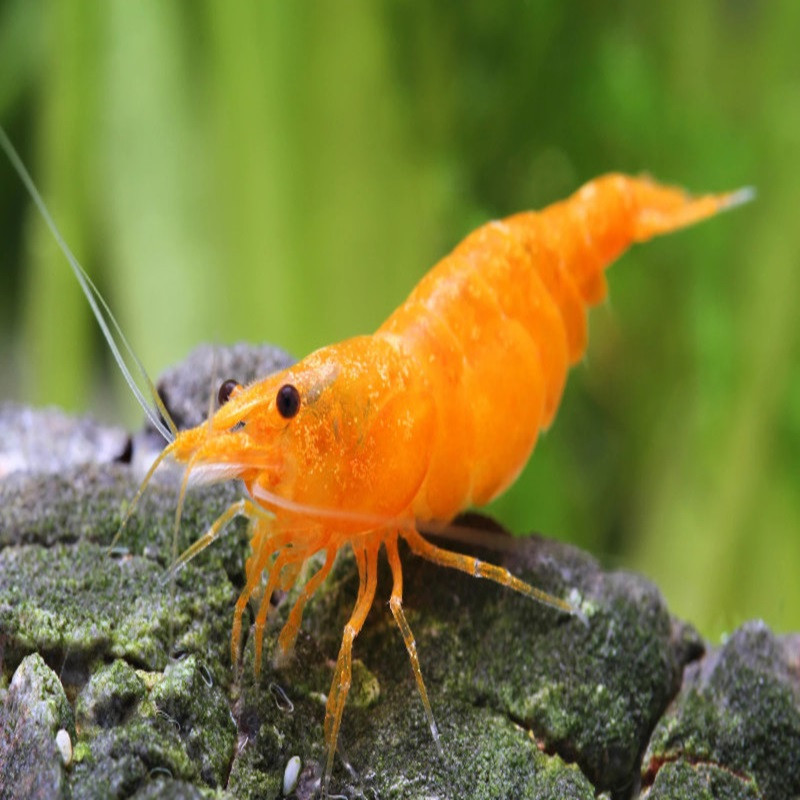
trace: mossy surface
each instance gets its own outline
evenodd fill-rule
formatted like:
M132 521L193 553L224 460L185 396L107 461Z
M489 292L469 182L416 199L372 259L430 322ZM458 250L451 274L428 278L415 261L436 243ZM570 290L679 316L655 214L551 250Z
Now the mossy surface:
M207 790L224 785L236 742L236 726L231 716L226 692L215 684L208 668L193 655L168 665L165 671L142 677L123 661L118 660L96 672L77 697L80 747L70 777L70 786L74 797L126 798L136 791L135 797L155 780L169 785L161 796L179 797L210 796Z
M661 767L650 790L646 794L647 800L761 800L762 795L753 781L728 769L713 764L681 762L668 763Z
M688 669L681 692L655 729L644 759L645 778L650 781L655 776L652 796L657 796L658 779L667 764L679 763L717 767L736 776L748 792L765 800L780 800L800 795L800 676L797 665L800 661L800 635L776 637L763 622L751 622L736 630L724 644Z
M649 731L668 702L680 677L682 649L674 644L681 638L656 589L639 577L622 573L603 573L593 559L568 546L532 537L506 556L479 551L537 586L562 597L577 590L589 624L548 608L487 581L448 571L404 553L406 614L415 633L423 671L441 728L455 710L469 718L476 708L499 717L507 725L530 731L540 749L576 763L597 788L621 791L633 782L638 757ZM371 721L386 708L402 703L402 719L414 720L413 732L397 738L398 754L383 754L380 759L408 763L430 739L403 644L386 604L390 578L385 568L379 582L384 588L371 613L369 623L356 644L356 652L379 681L382 693L376 708L365 714L347 707L343 735L355 724L357 745L347 750L354 762L358 746L363 746L365 763L377 758ZM307 620L307 628L333 657L349 608L340 598L355 597L358 576L345 564L335 572ZM435 758L435 750L430 743L425 758ZM447 782L427 789L436 795ZM453 786L453 774L445 779Z
M218 681L227 673L226 618L237 593L225 569L225 547L200 556L175 576L174 590L165 570L171 548L169 505L175 504L172 492L155 490L110 556L107 547L121 519L120 510L133 491L134 480L111 467L116 494L108 487L109 476L98 467L94 476L81 475L80 483L71 485L61 477L28 477L42 490L36 503L26 507L31 524L25 524L22 504L33 492L21 492L12 503L6 496L0 517L11 517L21 537L31 543L6 547L0 551L0 626L6 637L6 663L12 665L28 652L40 652L70 680L72 672L85 673L95 659L123 658L142 669L165 669L171 648L202 651ZM197 498L187 503L186 531L202 529L195 516L199 510ZM74 526L60 536L52 533L61 523L63 509ZM97 513L102 520L93 530L91 519ZM111 523L103 518L103 508L110 508ZM66 487L66 497L57 495L58 487ZM87 515L81 523L74 519L82 512ZM47 538L44 544L35 543L39 535Z
M121 659L116 659L110 664L98 667L78 695L76 701L76 724L84 733L94 729L107 729L122 724L130 715L135 707L146 695L147 686L142 676L127 662Z

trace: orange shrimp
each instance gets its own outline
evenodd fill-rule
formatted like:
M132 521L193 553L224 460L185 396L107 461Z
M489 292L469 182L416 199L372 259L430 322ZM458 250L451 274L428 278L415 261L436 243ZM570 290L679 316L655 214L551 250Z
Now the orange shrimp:
M302 589L278 638L280 649L287 652L297 636L305 604L329 573L338 551L348 545L355 554L360 579L357 602L344 632L326 709L325 728L327 751L324 786L327 790L343 710L351 680L352 645L374 600L380 546L385 548L393 578L390 607L403 637L435 742L439 738L421 672L415 642L402 608L402 570L397 545L401 537L418 556L513 588L563 612L580 614L578 609L519 580L503 569L435 546L420 535L414 521L449 520L466 507L488 503L512 483L528 459L540 430L551 424L570 365L580 358L586 343L586 310L605 296L604 268L633 243L687 225L748 199L748 191L695 198L645 179L610 174L586 185L571 198L539 212L526 212L480 227L428 273L377 332L320 349L292 367L249 386L226 382L220 390L221 407L206 424L179 433L164 453L183 463L194 480L242 479L250 496L234 504L178 561L182 564L213 541L234 515L248 516L252 524L251 553L246 565L247 582L236 604L231 645L233 661L238 661L242 616L264 573L268 575L255 620L255 665L260 670L263 634L273 589L291 587L306 560L322 550L326 560Z
M525 583L500 567L435 546L418 533L416 521L447 521L469 506L486 504L512 484L532 452L539 432L553 421L570 365L580 359L586 344L586 310L606 296L604 269L632 244L688 225L750 199L751 190L695 198L645 178L608 175L586 184L575 195L540 212L525 212L478 228L422 279L407 299L373 335L358 337L318 350L290 368L245 387L227 380L219 391L220 408L205 423L186 431L162 430L169 443L150 470L130 508L138 500L159 463L168 457L186 465L177 518L188 483L240 478L249 494L233 504L173 565L176 570L221 535L227 523L240 514L250 519L251 553L246 563L246 584L235 605L231 644L233 662L239 659L242 619L250 599L261 594L254 625L255 670L261 669L263 635L274 589L292 589L308 560L322 552L325 559L300 590L277 640L282 652L290 651L298 634L305 605L329 574L339 551L349 546L356 560L360 582L356 604L344 631L327 704L324 727L327 752L322 788L326 795L351 676L352 647L374 600L380 547L385 548L393 579L390 607L403 638L435 743L442 750L411 630L402 609L403 578L397 540L403 539L418 556L512 588L562 612L581 616L580 609ZM130 383L134 384L97 304L97 300L140 371L144 372L100 297L67 248L62 246ZM25 171L0 128L0 139L60 242L64 244Z

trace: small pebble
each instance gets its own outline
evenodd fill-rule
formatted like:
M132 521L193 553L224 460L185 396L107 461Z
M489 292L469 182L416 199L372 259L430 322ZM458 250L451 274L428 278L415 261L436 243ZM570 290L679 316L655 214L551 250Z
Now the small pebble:
M296 788L302 765L301 760L298 756L293 756L288 761L285 768L283 780L283 795L288 796Z
M58 748L65 766L69 766L71 764L73 755L71 739L69 733L64 729L60 729L57 733L55 738L56 744Z

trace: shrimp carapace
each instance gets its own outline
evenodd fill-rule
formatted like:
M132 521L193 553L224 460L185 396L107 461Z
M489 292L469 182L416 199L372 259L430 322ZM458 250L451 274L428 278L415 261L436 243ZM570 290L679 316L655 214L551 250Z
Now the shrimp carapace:
M320 349L292 367L245 387L230 379L220 384L218 411L196 428L178 432L104 300L69 250L2 127L0 141L67 258L134 394L168 443L131 504L131 511L159 462L169 456L187 465L175 519L179 517L188 483L241 478L249 494L236 502L172 566L176 570L217 538L236 515L249 518L251 554L246 562L246 583L236 603L231 641L233 661L239 658L242 618L251 597L261 597L255 617L255 667L260 670L263 634L273 589L291 590L312 558L323 556L298 592L277 642L282 652L292 649L306 604L330 572L338 551L351 547L361 580L355 607L345 628L328 698L324 728L327 750L322 793L327 793L342 715L350 685L352 647L375 597L380 547L385 548L393 580L390 607L404 640L434 740L440 742L421 672L414 638L402 608L403 578L397 539L404 539L413 553L429 560L510 587L560 611L582 617L580 609L523 582L504 569L433 545L416 530L416 521L447 521L467 507L487 503L512 483L530 455L540 430L552 423L569 369L585 350L587 309L606 296L604 269L633 243L683 227L751 199L751 190L695 198L646 178L607 175L587 184L571 197L540 212L524 212L477 229L431 270L377 332ZM155 407L150 406L122 355L127 351L144 380Z
M507 585L563 612L579 614L569 603L529 586L501 568L434 546L416 531L415 520L449 520L464 508L489 502L512 483L530 455L540 431L552 422L569 369L585 349L587 309L606 296L604 269L633 243L688 225L749 198L745 192L693 198L647 179L608 175L586 185L570 198L539 212L524 212L477 229L431 270L377 332L320 349L292 367L245 388L226 381L219 394L226 401L207 423L179 434L168 450L198 480L240 477L251 496L233 505L181 560L181 564L213 540L232 517L241 514L251 519L251 554L246 563L246 584L236 605L231 646L234 660L239 656L242 614L267 575L255 621L255 669L260 669L263 633L273 589L290 589L310 557L322 552L324 560L301 589L278 639L282 651L293 646L306 603L331 570L337 551L348 545L354 553L360 577L359 597L345 630L328 699L325 730L328 752L324 783L327 787L351 673L352 646L375 597L379 548L384 545L394 579L390 608L403 636L434 739L439 738L419 665L414 639L402 609L402 571L396 542L402 537L417 556Z

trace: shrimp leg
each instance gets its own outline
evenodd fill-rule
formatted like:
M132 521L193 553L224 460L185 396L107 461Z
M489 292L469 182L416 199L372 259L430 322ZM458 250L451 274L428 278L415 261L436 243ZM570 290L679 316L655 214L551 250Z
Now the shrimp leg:
M200 552L213 543L222 533L226 525L237 516L245 516L251 519L263 518L268 519L273 518L273 514L245 497L232 504L215 520L206 533L185 550L173 564L170 570L171 575L176 573Z
M412 551L419 556L439 565L457 569L475 577L487 578L530 597L546 605L568 613L580 616L580 610L563 600L553 596L517 578L506 569L480 560L474 557L453 552L433 545L411 528L402 532Z
M287 547L277 557L270 570L268 581L261 599L255 621L255 660L254 667L256 675L260 674L261 667L264 629L271 602L271 597L277 585L281 572L285 566L298 558L298 554Z
M403 577L401 564L397 547L397 538L389 538L385 543L388 558L393 578L393 588L390 600L390 607L396 622L401 632L409 657L414 675L428 721L433 738L440 755L443 755L438 729L435 721L420 667L415 639L405 616L402 606Z
M359 583L356 606L360 603L367 586L367 561L365 549L360 547L361 548L353 548L354 554L356 560L359 577Z
M324 564L306 583L303 587L300 594L290 612L288 618L279 635L278 644L283 653L288 653L293 646L299 631L305 606L307 602L327 577L335 561L336 549L331 548L326 551L326 559Z
M290 533L270 539L268 533L264 533L263 527L267 522L262 522L250 540L255 552L248 559L246 563L247 581L235 604L234 614L231 638L231 646L232 664L237 665L239 661L239 652L241 640L242 616L249 600L255 591L269 559L273 554L287 543L287 539L292 538Z
M327 750L327 757L323 781L323 796L327 796L341 721L344 707L351 684L352 670L352 644L362 627L374 600L377 581L377 562L380 540L370 542L358 550L354 547L359 565L359 570L363 588L360 587L359 596L349 621L345 626L341 645L327 704L324 728Z

